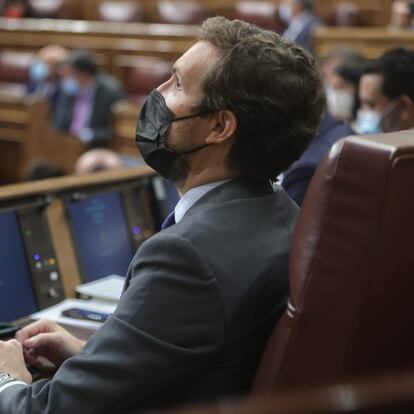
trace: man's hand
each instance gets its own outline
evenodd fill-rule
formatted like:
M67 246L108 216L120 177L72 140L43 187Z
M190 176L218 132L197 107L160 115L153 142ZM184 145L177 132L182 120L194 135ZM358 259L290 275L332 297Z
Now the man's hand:
M32 384L32 377L26 367L24 359L22 345L16 340L11 340L6 342L0 341L0 373L6 373L10 375L17 380L20 380L28 384Z
M16 333L16 338L23 346L26 362L30 365L41 369L45 365L40 361L43 357L58 367L67 359L79 353L85 345L85 341L78 339L56 323L46 319L43 319L27 326Z

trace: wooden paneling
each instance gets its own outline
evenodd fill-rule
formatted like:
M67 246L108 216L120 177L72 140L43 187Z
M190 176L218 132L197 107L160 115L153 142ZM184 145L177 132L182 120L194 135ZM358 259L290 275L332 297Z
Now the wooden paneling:
M35 148L34 144L37 138L44 136L47 126L47 107L45 102L31 99L30 97L20 97L1 95L0 98L0 182L5 183L15 182L21 180L26 163L34 156L30 153Z
M116 60L117 55L140 55L161 57L167 60L174 61L180 56L196 41L197 27L193 26L169 25L158 25L138 23L128 23L124 24L114 23L59 20L28 19L16 21L0 18L0 48L11 50L37 51L42 47L54 43L70 49L79 48L90 49L100 56L105 68L111 72L115 72Z
M390 18L390 13L392 0L316 0L315 5L316 13L323 18L325 16L334 8L338 6L341 3L347 3L354 4L360 11L362 19L366 26L379 27L384 27L388 25Z
M414 31L390 31L386 29L370 28L321 28L316 31L315 45L316 54L321 57L325 56L332 50L338 47L351 47L358 51L367 58L376 58L380 56L387 50L398 47L404 47L414 49Z

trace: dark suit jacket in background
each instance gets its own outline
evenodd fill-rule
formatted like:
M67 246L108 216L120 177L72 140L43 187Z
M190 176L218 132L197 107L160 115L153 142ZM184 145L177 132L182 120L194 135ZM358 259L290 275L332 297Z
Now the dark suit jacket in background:
M316 136L307 149L302 155L284 174L282 185L293 200L300 206L301 206L310 182L320 162L329 151L333 144L340 139L354 134L354 132L348 124L334 119L329 113L326 113L322 119L318 135Z
M297 208L280 186L274 194L268 182L237 179L224 184L210 191L189 210L180 223L160 232L144 243L136 253L127 275L124 294L116 311L90 340L81 353L65 362L51 381L44 380L27 387L16 385L0 393L0 412L6 414L71 414L118 413L131 408L149 408L247 393L268 335L285 306L288 292L288 265L291 237L297 215Z
M90 118L86 126L91 129L93 133L93 138L89 145L105 145L112 136L111 123L111 108L114 103L124 97L124 93L121 85L117 79L102 72L96 76L96 91L93 101L93 105ZM52 123L53 127L64 132L69 132L74 112L74 106L76 101L76 97L61 93L56 104L52 109Z

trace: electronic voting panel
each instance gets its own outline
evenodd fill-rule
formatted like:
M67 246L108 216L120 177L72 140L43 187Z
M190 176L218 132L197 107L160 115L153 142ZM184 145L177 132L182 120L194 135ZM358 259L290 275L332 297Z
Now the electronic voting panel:
M27 316L36 311L57 303L64 299L63 285L60 279L59 269L54 250L46 215L46 206L27 206L19 208L0 209L0 258L2 265L0 276L0 320L9 322Z
M66 212L79 267L80 274L83 282L89 282L113 274L125 276L131 261L138 247L154 233L154 222L151 211L152 186L150 179L141 179L135 183L120 184L110 187L90 189L73 192L64 196Z

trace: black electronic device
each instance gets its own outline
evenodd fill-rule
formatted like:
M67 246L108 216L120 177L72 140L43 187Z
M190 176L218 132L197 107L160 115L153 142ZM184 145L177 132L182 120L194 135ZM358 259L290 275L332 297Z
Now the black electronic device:
M20 222L20 226L24 245L31 274L37 302L39 309L43 309L60 302L65 298L64 290L57 259L52 240L46 214L46 208L27 208L18 210L17 214Z
M37 205L31 207L29 202L24 208L10 207L0 210L0 263L2 264L0 272L0 320L8 322L30 315L38 310L61 301L64 297L62 285L60 279L58 266L55 255L44 208Z
M61 312L62 315L66 317L91 321L96 322L101 322L101 323L105 322L110 315L111 314L100 312L98 312L90 310L78 308L71 308Z
M141 180L133 183L120 184L116 186L91 189L86 191L72 193L65 196L65 206L80 271L83 282L89 282L112 274L125 275L131 261L136 250L143 242L154 234L154 227L150 201L152 196L150 192L151 186L150 180Z

